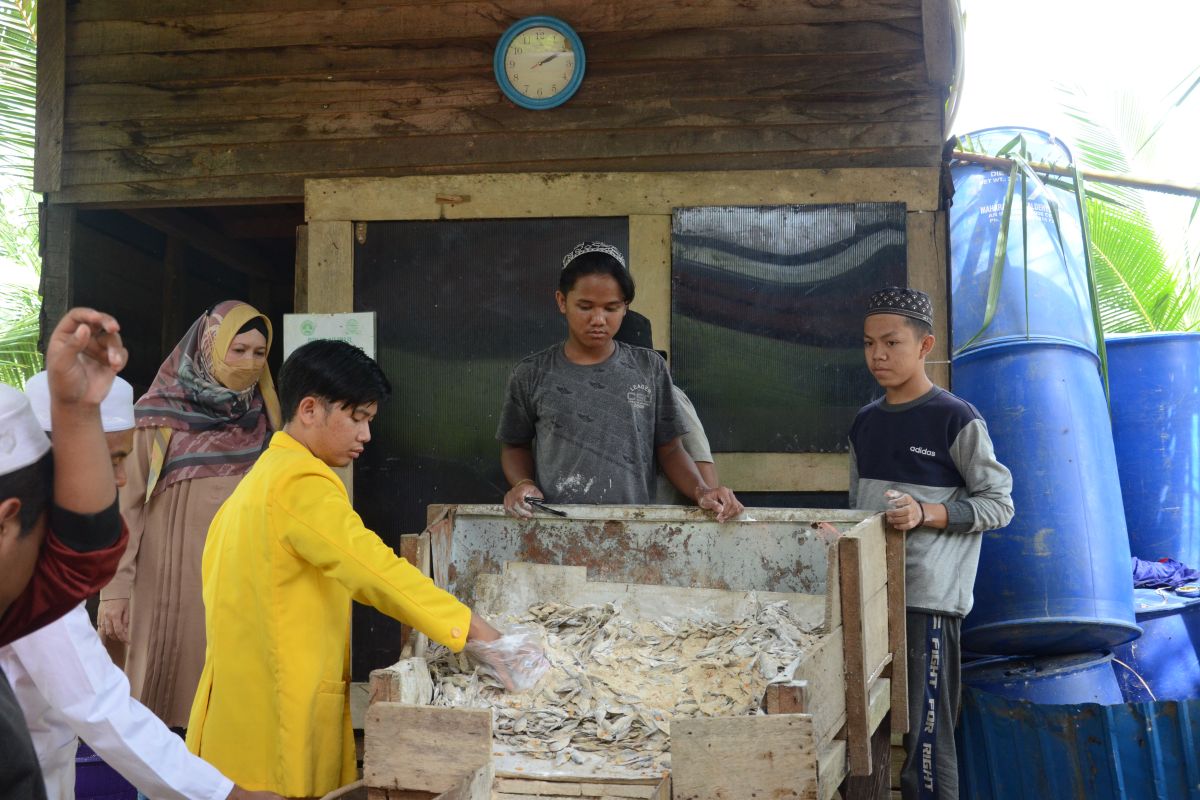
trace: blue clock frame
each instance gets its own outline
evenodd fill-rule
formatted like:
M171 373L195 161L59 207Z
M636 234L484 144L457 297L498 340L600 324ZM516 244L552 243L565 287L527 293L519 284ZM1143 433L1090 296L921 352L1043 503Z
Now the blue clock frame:
M496 80L505 96L520 107L532 110L546 110L563 104L575 94L582 82L586 67L586 57L581 39L571 26L558 18L543 15L522 18L509 27L500 40L494 52L493 67ZM505 55L509 46L521 33L530 28L539 26L551 28L561 34L571 45L576 55L574 68L570 79L563 89L548 98L529 98L518 91L508 78L504 66Z

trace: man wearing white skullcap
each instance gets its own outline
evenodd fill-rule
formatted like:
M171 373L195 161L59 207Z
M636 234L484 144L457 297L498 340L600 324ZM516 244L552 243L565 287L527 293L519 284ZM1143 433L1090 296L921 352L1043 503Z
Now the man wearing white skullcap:
M126 675L110 660L82 602L64 617L0 649L0 668L7 676L27 722L50 800L74 799L76 747L81 737L100 757L147 796L165 800L218 800L256 797L238 787L209 764L188 752L182 739L132 696ZM117 376L100 406L102 424L108 443L117 488L125 485L123 462L131 449L134 425L133 391L129 384ZM48 434L51 430L50 395L47 374L42 371L28 380L25 390L40 425Z
M117 507L115 486L98 409L127 357L115 318L91 309L75 308L67 313L49 337L46 356L53 422L59 445L48 453L49 444L25 396L11 387L0 387L0 645L7 644L53 622L105 584L113 576L127 538ZM1 797L46 798L45 788L24 721L7 680L0 671L0 791Z

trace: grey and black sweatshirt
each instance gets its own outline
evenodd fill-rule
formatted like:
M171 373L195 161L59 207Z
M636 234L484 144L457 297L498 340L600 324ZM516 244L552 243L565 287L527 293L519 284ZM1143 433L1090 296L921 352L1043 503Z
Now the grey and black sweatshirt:
M907 493L920 502L945 504L949 524L943 531L924 526L906 533L906 592L908 609L961 616L970 612L981 543L979 533L1008 525L1014 513L1011 472L997 460L985 421L970 403L936 386L920 398L893 406L881 398L859 410L850 432L850 506L879 512L888 508L887 490Z

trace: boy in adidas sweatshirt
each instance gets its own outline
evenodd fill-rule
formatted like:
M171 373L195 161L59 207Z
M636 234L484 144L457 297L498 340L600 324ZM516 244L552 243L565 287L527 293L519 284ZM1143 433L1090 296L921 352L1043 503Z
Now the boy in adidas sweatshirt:
M909 730L904 739L906 757L902 772L902 794L905 799L957 800L959 795L954 733L960 698L960 634L962 618L970 611L981 542L980 532L1006 526L1013 516L1011 473L996 459L985 422L973 405L934 385L925 374L925 360L933 346L932 305L924 291L889 286L871 296L864 323L864 351L868 368L885 392L884 397L860 409L850 431L850 505L855 508L886 512L888 523L906 533L906 581Z

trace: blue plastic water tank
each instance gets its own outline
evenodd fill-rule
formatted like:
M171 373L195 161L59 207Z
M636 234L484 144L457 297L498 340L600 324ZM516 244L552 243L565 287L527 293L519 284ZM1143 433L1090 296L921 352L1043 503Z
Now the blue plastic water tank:
M1073 343L1095 352L1096 338L1091 310L1078 209L1072 193L1031 180L1025 181L1026 213L1022 214L1020 178L1014 188L1005 259L995 315L985 331L967 345L983 327L996 247L1000 233L1009 172L956 160L950 169L956 193L950 213L952 320L952 351L1026 340ZM998 128L974 132L964 137L978 150L994 153L1018 135L1024 138L1032 161L1069 164L1072 156L1064 145L1045 132L1018 128Z
M1126 702L1200 699L1200 599L1179 597L1168 591L1158 592L1151 589L1136 589L1137 620L1143 629L1142 637L1114 649L1114 655L1120 661L1115 667Z
M1106 338L1110 386L1113 432L1132 555L1148 560L1169 557L1200 569L1200 333L1166 333L1111 336Z
M954 360L954 392L976 406L986 420L998 459L1012 471L1015 517L1006 528L984 533L974 592L974 607L963 623L962 646L975 652L1008 655L1054 655L1104 650L1135 638L1140 631L1134 620L1130 558L1110 424L1096 356L1078 346L1031 342L974 349Z
M1121 690L1112 665L1112 652L1102 652L1059 656L1030 658L1026 657L996 658L971 662L962 668L963 684L1011 699L1047 704L1065 704L1088 703L1114 704L1123 702Z

